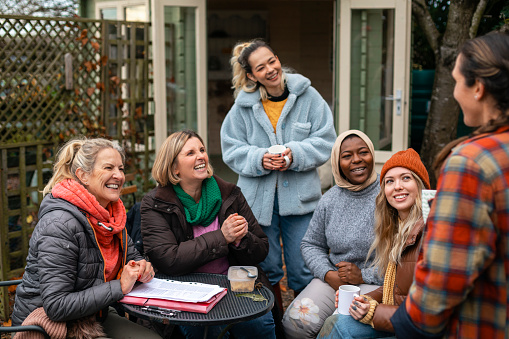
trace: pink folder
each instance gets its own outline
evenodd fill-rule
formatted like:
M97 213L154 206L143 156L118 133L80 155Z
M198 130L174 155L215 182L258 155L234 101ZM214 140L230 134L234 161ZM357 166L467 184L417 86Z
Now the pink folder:
M195 303L191 302L186 302L162 299L135 297L129 296L125 296L119 301L122 303L137 305L142 306L155 306L168 309L192 312L203 313L208 313L219 301L227 292L226 287L223 291L217 294L207 301L205 302L199 302Z

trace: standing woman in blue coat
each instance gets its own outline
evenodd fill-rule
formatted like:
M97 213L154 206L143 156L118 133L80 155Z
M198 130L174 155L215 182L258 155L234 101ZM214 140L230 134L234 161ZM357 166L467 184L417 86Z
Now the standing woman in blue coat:
M289 287L299 294L313 278L300 253L300 243L307 229L314 210L321 196L321 188L317 168L328 160L336 137L332 114L327 103L311 85L310 80L301 75L285 73L277 56L263 40L254 40L249 42L236 44L231 61L233 71L233 85L236 101L224 120L221 130L222 159L239 177L238 183L254 214L269 240L269 254L261 264L278 294L280 281L283 277L280 237L282 238ZM268 154L268 148L274 145L283 145L287 148L281 155Z

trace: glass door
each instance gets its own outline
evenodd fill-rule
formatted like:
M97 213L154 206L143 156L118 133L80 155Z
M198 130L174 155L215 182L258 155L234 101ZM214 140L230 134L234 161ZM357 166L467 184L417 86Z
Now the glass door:
M342 132L351 129L361 130L369 136L375 146L375 160L379 168L394 153L408 147L408 103L410 64L410 0L342 0L340 4L339 81L339 122L338 131Z
M154 60L154 97L156 112L155 140L157 150L170 133L187 128L197 131L206 142L207 138L206 118L207 120L206 65L205 0L152 0L152 29Z

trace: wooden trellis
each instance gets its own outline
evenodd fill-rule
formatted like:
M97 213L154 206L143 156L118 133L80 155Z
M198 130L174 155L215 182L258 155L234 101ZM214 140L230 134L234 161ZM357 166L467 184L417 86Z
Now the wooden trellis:
M153 185L149 180L151 163L154 155L153 98L151 67L151 43L149 37L150 23L96 20L73 18L43 18L8 16L0 16L0 242L0 280L8 280L22 275L25 266L30 236L37 222L37 213L42 197L41 192L51 175L52 164L58 147L74 135L101 136L118 140L126 149L128 171L137 173L136 180L140 196ZM8 305L6 289L0 287L0 319L7 319Z

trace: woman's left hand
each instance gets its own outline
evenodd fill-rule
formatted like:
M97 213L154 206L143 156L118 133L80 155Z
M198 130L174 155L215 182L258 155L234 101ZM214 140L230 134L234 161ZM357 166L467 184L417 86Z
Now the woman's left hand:
M363 319L368 312L370 308L370 304L365 298L360 296L356 296L352 302L349 309L349 313L351 314L354 319L359 320Z
M139 267L139 276L137 280L141 282L146 283L152 280L155 274L154 270L150 262L148 262L145 260L139 260L141 261L133 262L135 261L130 261Z

